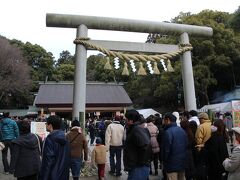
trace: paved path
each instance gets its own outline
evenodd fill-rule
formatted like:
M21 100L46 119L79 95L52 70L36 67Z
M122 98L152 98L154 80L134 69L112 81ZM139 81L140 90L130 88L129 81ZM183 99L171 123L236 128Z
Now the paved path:
M108 174L109 166L107 163L106 168L106 173L105 180L125 180L127 179L127 175L126 172L122 172L122 176L120 177L115 177ZM7 175L3 174L3 167L2 162L0 162L0 180L15 180L17 179L12 176L14 175ZM90 177L81 177L80 180L96 180L98 179L97 176L94 176ZM161 174L160 169L159 171L159 175L157 176L150 176L149 180L160 180ZM71 177L68 179L72 179ZM0 159L1 160L1 157Z
M108 174L109 168L110 170L109 166L110 168L109 162L106 163L105 174L105 180L126 180L127 178L127 173L123 171L122 174L122 176L118 177L112 176ZM14 175L7 175L3 174L4 170L3 169L2 159L2 155L0 151L0 180L15 180L17 179L12 176ZM162 176L160 169L159 171L159 175L157 176L151 176L150 175L149 180L160 180ZM89 177L81 177L80 180L96 180L99 178L96 176L93 176ZM89 146L90 152L93 147L94 146ZM71 180L72 178L70 177L69 179ZM109 160L109 158L106 159Z

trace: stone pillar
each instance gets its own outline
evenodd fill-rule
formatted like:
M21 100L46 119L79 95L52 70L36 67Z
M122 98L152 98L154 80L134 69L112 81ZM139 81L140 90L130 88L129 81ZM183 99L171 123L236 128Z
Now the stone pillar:
M197 109L196 104L195 90L194 83L193 73L191 56L191 52L189 50L181 55L182 70L182 74L183 86L184 94L185 110L189 111L190 110L195 110ZM180 37L180 43L183 44L189 44L189 37L187 33L183 33Z
M85 128L85 115L86 95L86 79L87 51L85 47L83 45L77 44L76 46L75 57L76 55L75 64L74 81L73 100L73 119L75 120L79 120L80 124L83 129ZM87 37L88 32L88 28L84 25L82 24L78 26L77 31L77 36L78 38L83 37Z

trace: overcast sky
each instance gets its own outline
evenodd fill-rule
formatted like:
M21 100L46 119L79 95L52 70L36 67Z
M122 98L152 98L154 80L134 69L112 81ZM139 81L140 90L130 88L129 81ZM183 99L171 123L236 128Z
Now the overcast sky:
M0 4L0 35L4 36L10 39L14 38L24 42L28 41L33 44L38 44L48 51L52 52L57 60L62 50L69 50L73 56L75 49L75 45L73 44L76 34L76 30L74 29L58 28L46 27L46 13L72 14L77 15L84 15L95 16L112 17L142 20L157 21L169 21L181 12L190 12L194 14L206 9L214 10L232 13L240 6L240 0L20 0L2 0ZM148 34L136 33L116 32L89 30L88 35L90 39L124 41L141 42L145 42Z

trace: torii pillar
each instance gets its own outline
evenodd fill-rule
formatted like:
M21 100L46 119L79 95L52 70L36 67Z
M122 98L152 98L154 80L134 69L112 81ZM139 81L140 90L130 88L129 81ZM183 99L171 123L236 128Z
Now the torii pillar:
M180 44L189 44L189 35L196 36L211 37L213 33L212 28L208 27L191 25L168 23L147 21L137 20L102 17L90 16L58 14L46 14L46 25L49 27L76 28L77 30L77 37L83 38L87 37L87 33L88 29L110 30L117 31L139 32L146 33L160 33L170 35L180 35ZM87 50L84 46L77 44L76 49L75 75L73 103L73 119L80 120L82 128L85 128L85 115L86 93L86 72ZM173 52L173 50L179 50L178 45L168 45L154 44L108 41L92 41L91 41L111 50L115 50L133 52L139 52L164 53ZM196 100L192 67L191 52L187 51L181 55L182 67L182 74L184 94L185 108L188 111L197 109L196 104Z

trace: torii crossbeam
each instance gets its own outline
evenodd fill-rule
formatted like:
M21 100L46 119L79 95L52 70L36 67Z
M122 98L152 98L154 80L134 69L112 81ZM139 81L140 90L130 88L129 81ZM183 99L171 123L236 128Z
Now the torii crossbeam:
M136 20L104 17L90 16L77 15L55 14L46 14L46 23L47 27L77 28L77 38L87 38L88 29L92 29L133 32L152 33L160 33L168 35L176 35L180 36L180 44L189 44L189 35L196 36L211 37L213 34L213 30L209 27L190 25L170 23ZM86 88L86 70L87 52L87 48L81 44L77 44L76 47L75 74L74 85L73 108L73 119L80 120L82 127L84 127L85 121ZM105 47L111 50L134 52L143 52L166 53L179 49L178 45L149 44L145 43L119 42L115 41L98 41L90 40L94 43ZM185 110L196 110L196 102L194 82L193 76L191 55L190 51L186 51L180 57L182 65L182 74L184 94Z

